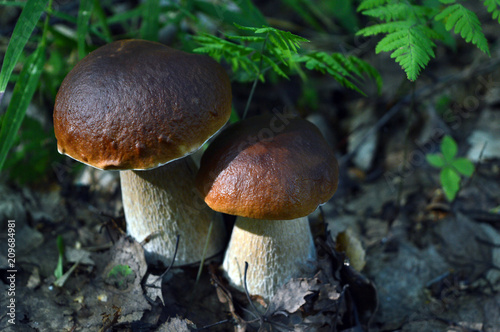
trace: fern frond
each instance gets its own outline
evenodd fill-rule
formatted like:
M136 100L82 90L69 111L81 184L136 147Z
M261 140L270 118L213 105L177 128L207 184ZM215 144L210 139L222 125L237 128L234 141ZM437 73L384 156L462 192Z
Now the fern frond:
M429 8L424 6L412 5L403 1L402 3L391 3L386 5L363 11L361 14L377 18L383 21L395 21L413 19L417 17L421 17L425 15L429 10Z
M231 35L227 35L226 37L231 40L236 40L244 42L249 42L262 43L265 39L265 37L259 36L249 36Z
M305 77L299 64L304 62L307 69L319 71L330 75L344 86L364 94L357 86L359 80L367 76L375 79L380 91L381 85L381 78L379 73L367 63L355 57L346 57L340 53L328 54L324 52L314 52L303 55L299 54L301 44L309 40L286 31L265 26L261 28L247 27L235 24L237 28L250 32L246 35L225 35L225 39L208 34L203 34L193 37L200 46L193 51L207 54L219 61L223 58L230 64L236 77L245 81L259 79L264 82L264 72L271 70L281 77L288 78L287 72L294 72Z
M412 25L408 24L405 28L389 34L382 39L378 44L376 48L376 53L385 52L392 52L391 56L403 69L406 73L409 80L414 81L418 76L421 70L427 65L431 58L435 57L433 49L436 46L432 40L433 32L431 29L423 25Z
M248 57L251 54L256 51L254 49L240 44L233 43L224 39L208 34L203 34L193 37L196 42L202 46L193 50L194 52L207 54L218 61L220 61L223 56L230 64L234 73L241 67L244 71L256 73L258 72L258 65Z
M318 71L322 73L326 73L330 75L343 86L355 90L362 94L364 94L357 86L359 79L363 78L366 75L376 79L378 88L381 88L381 76L372 66L360 59L352 56L347 57L340 53L329 54L325 52L313 52L307 54L301 55L297 58L296 62L304 62L307 69Z
M484 4L487 9L488 12L492 14L492 18L496 20L500 23L500 0L483 0Z
M379 72L372 66L370 64L359 58L354 56L350 56L349 58L353 63L359 70L362 73L372 79L374 79L377 87L378 93L380 93L382 89L383 83L382 77L381 76Z
M390 0L363 0L360 4L357 9L358 12L361 12L365 10L369 10L370 9L379 7L390 2Z
M446 30L450 31L454 28L454 33L458 34L467 42L471 42L475 45L482 51L490 56L490 53L488 43L482 31L481 24L476 14L460 4L454 4L442 10L439 14L435 16L435 20L444 21Z
M300 48L302 43L310 41L307 39L289 32L267 26L259 28L251 27L245 27L235 23L235 26L239 29L253 32L255 34L265 34L265 37L260 37L264 39L258 41L264 42L265 38L269 42L266 49L278 57L279 61L289 65L294 65L290 61L294 53L297 53ZM240 40L257 41L256 36L247 37L238 37Z
M289 79L288 75L281 69L277 63L273 61L270 57L263 55L259 55L261 56L264 63L269 65L270 68L273 69L274 72L278 74L278 75L287 79ZM260 56L258 60L256 58L256 61L260 61Z
M391 22L378 24L370 26L364 28L359 30L355 35L361 35L366 37L375 35L380 34L391 33L399 31L403 29L407 29L409 25L413 24L412 22L404 21L394 21L396 22Z

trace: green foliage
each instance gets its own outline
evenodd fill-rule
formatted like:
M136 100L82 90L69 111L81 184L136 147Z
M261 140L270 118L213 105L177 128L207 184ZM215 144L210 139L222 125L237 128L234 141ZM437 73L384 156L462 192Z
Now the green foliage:
M9 151L14 141L17 132L21 124L28 106L36 89L44 62L45 56L45 40L43 37L37 48L25 63L15 86L12 98L5 115L2 119L0 130L0 169L2 169ZM15 65L21 54L23 49L29 38L44 9L46 1L30 0L25 6L17 23L7 49L0 74L0 102L3 98L6 87ZM46 18L44 30L47 31L48 21Z
M457 145L453 138L447 135L443 139L440 146L441 150L441 154L427 154L426 158L430 165L441 169L440 176L440 181L446 197L449 201L453 201L460 188L461 175L467 177L471 177L474 171L474 166L472 162L465 158L458 158L456 157L458 150Z
M0 170L8 170L11 177L23 183L38 178L48 169L55 156L45 150L56 151L55 140L49 138L38 123L25 118L26 110L35 95L42 105L53 104L56 92L63 79L76 62L98 46L118 39L137 38L159 41L160 33L172 28L169 44L184 50L208 54L218 60L229 63L233 72L233 80L241 82L255 82L250 93L249 103L256 84L259 80L287 78L297 74L306 81L308 71L315 71L331 76L345 87L361 92L362 81L366 78L374 79L380 90L382 84L380 75L372 66L355 56L305 46L308 40L293 33L270 26L265 17L251 0L237 0L229 2L216 2L201 0L170 2L146 0L126 10L98 0L81 0L76 14L64 13L64 6L52 0L14 0L5 4L23 9L17 22L5 54L0 75L0 100L9 82L15 84L12 97L5 113L0 119ZM361 29L357 34L365 36L382 35L375 52L388 52L403 69L411 80L415 80L435 55L434 50L439 40L451 46L453 32L489 55L489 49L476 14L464 6L464 1L452 0L360 0L357 10L366 16L376 19L379 23ZM323 1L283 0L284 5L291 10L306 24L322 34L337 28L339 24L346 30L352 32L359 27L360 21L354 10L352 1ZM483 0L482 3L495 20L500 21L500 0ZM26 168L33 169L32 177L22 176ZM57 18L58 25L49 24L51 18ZM213 31L225 31L221 35ZM8 159L7 155L14 145Z
M351 33L355 32L359 27L359 20L354 5L354 1L322 1L300 0L282 0L283 4L293 10L295 14L299 16L303 21L318 31L324 32L327 29L331 30L335 29L335 25L339 25Z
M435 16L435 20L441 21L445 22L445 26L446 30L450 31L454 28L454 33L459 34L467 42L471 42L475 45L482 51L487 54L490 55L487 41L482 31L481 24L475 13L460 4L454 4L447 7Z
M449 39L443 33L452 31L461 36L466 41L475 45L486 54L490 55L487 41L482 31L481 24L475 13L453 0L427 1L422 5L418 5L415 1L383 0L363 0L357 8L364 15L380 20L380 23L365 27L356 33L362 36L386 35L378 43L376 47L376 53L385 52L391 52L391 56L404 70L409 80L414 81L435 55L434 50L436 41ZM497 0L488 0L483 3L492 14L493 18L499 18L500 11Z
M13 143L15 147L11 151L4 165L4 169L8 172L10 178L20 184L34 183L44 179L47 171L54 163L62 159L62 157L55 148L55 138L52 131L49 132L43 128L42 124L37 120L29 116L26 116L19 131Z
M80 0L80 4L78 13L77 24L77 29L78 51L79 59L82 59L87 53L86 45L86 41L89 26L89 22L93 7L93 0Z
M206 53L219 61L223 58L231 65L235 78L240 81L249 81L257 79L264 81L264 73L270 70L282 77L287 78L290 72L299 74L303 77L302 68L298 65L304 63L306 69L319 71L330 75L344 86L361 92L357 85L359 79L366 75L375 79L380 89L382 83L380 75L371 65L354 56L347 57L339 53L329 53L318 51L312 51L305 53L300 52L302 44L309 40L291 33L267 26L261 28L247 27L236 25L240 32L244 32L248 34L233 35L225 34L223 38L208 34L195 36L194 40L200 44L194 51L200 53ZM262 69L262 65L267 66Z
M196 0L183 3L163 3L158 0L148 0L133 8L118 11L108 2L101 2L97 0L80 0L77 15L71 15L62 11L65 6L51 0L17 0L1 4L22 8L4 57L0 77L0 100L2 99L8 83L15 83L14 90L6 111L0 118L0 169L12 179L21 183L25 183L44 178L44 174L58 157L53 133L47 133L41 129L40 124L25 118L26 109L36 95L42 111L47 105L53 104L56 93L63 79L76 62L95 48L89 41L94 41L99 45L119 39L132 38L140 38L158 41L160 29L168 25L175 27L178 32L172 42L176 47L190 51L193 44L190 33L204 30L206 21L202 21L193 13L200 13L222 25L232 24L234 21L251 25L262 25L266 20L250 0L236 0L240 10L236 11L224 5L215 5L202 0ZM49 22L52 17L58 18L58 25L52 26ZM44 21L40 23L40 18L45 12ZM181 28L185 23L190 29ZM20 72L14 68L22 68Z
M378 88L380 90L382 86L382 79L378 72L371 65L355 56L346 56L340 53L331 53L321 52L311 52L298 56L296 62L304 62L307 69L319 71L330 75L343 86L354 90L364 94L357 86L359 79L363 78L366 75L375 80Z
M483 0L484 6L486 6L488 12L492 14L492 18L500 23L500 0Z
M117 288L122 289L128 282L129 281L134 278L133 270L127 265L118 264L113 267L109 272L107 276L109 282L115 285L116 285Z

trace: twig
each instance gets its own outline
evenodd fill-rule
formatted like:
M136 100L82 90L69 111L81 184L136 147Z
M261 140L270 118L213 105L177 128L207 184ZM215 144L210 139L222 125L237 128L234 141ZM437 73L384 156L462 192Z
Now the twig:
M244 288L247 299L250 305L256 314L256 315L259 319L261 325L264 321L263 318L259 313L253 302L250 297L247 286L247 271L249 266L248 262L245 261L244 280Z
M161 280L170 270L173 266L178 250L180 235L177 235L176 238L176 244L174 254L172 260L170 264L164 272L151 284L147 284L144 286L151 287L155 287L157 286L153 284Z
M229 323L233 321L233 319L227 319L218 322L207 325L204 326L196 329L196 331L201 331L213 327L227 323Z

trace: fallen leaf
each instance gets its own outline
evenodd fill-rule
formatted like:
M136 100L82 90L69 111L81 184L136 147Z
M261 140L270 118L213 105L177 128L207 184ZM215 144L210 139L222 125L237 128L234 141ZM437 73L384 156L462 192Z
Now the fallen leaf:
M278 290L269 303L268 312L272 313L279 311L284 311L289 313L293 313L299 310L301 306L306 303L305 297L319 291L320 287L320 283L318 279L314 278L313 279L301 278L293 278Z
M187 320L179 318L180 317L174 317L160 326L156 331L161 332L187 332L191 331L190 327L192 328L196 328L193 323Z
M360 240L353 234L352 230L348 228L344 231L338 234L336 240L336 250L345 253L349 260L349 263L355 270L360 271L363 269L366 263L365 256L365 251L362 245Z

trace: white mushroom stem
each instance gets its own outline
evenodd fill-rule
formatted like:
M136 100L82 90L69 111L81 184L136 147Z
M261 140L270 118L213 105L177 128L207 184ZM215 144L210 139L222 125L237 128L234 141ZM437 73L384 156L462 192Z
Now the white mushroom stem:
M175 261L176 266L198 262L202 259L203 251L211 222L213 222L211 236L206 253L206 258L214 255L223 250L225 243L225 229L221 219L215 217L215 213L208 207L198 195L194 185L194 175L196 171L196 167L190 156L151 170L141 171L124 171L120 172L122 196L127 227L127 232L140 243L149 237L144 246L148 260L152 263L160 259L167 267L173 258L178 234L180 236L178 249Z
M294 277L307 277L314 271L316 254L309 224L307 217L290 220L262 220L238 217L233 230L228 248L226 252L223 264L223 268L232 285L242 290L244 289L244 277L245 261L249 264L246 281L248 292L253 295L260 295L267 299L271 299L277 289Z

